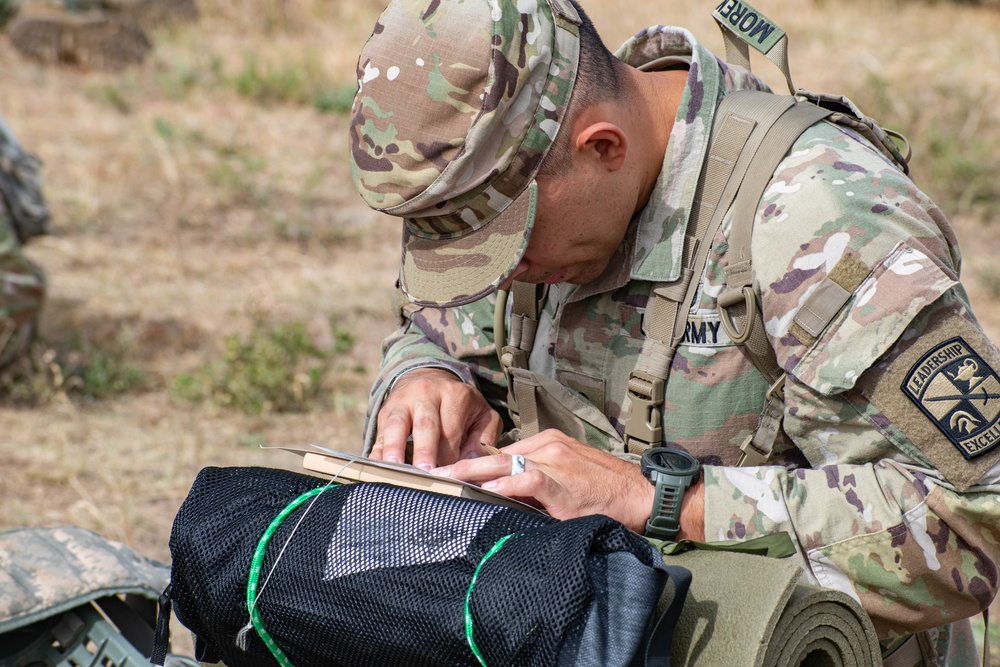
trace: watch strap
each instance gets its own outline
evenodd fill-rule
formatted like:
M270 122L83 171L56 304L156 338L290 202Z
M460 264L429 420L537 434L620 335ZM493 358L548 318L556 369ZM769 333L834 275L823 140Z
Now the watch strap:
M680 532L680 517L683 494L690 484L690 479L676 477L656 472L654 476L654 502L650 517L646 524L646 535L659 539L673 539Z

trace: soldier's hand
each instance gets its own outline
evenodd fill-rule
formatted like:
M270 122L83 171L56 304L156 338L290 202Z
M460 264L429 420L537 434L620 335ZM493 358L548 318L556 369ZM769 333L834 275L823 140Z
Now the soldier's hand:
M408 372L398 379L385 400L377 418L377 436L369 458L398 462L411 462L420 469L428 470L436 466L452 464L462 458L472 458L486 454L482 445L494 445L500 435L502 420L498 413L491 408L477 388L466 384L449 371L438 368L420 368ZM407 440L412 436L412 461L406 461Z
M548 430L503 448L501 454L463 461L432 471L476 484L495 492L541 506L552 516L561 520L595 514L603 514L619 521L641 535L651 511L654 498L654 487L642 474L638 466L576 440L557 430ZM682 509L680 538L704 540L703 486L700 480L685 493ZM524 456L524 472L511 476L513 454Z

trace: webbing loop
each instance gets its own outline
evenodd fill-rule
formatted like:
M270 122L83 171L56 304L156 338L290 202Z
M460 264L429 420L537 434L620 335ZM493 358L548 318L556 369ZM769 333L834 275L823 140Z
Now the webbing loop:
M784 414L784 387L786 376L783 372L769 388L765 397L765 402L757 428L743 440L740 446L741 454L736 464L737 467L752 467L764 465L770 460Z
M741 291L729 291L721 294L717 303L721 324L733 343L739 345L744 343L750 338L757 313L757 303L753 288L747 285L742 287ZM730 308L743 304L743 312L731 312ZM737 322L743 320L743 330L739 331ZM742 296L742 301L735 297Z

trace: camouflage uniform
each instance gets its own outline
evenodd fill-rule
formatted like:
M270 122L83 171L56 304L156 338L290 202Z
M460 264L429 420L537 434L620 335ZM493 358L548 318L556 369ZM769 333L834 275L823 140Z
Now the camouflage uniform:
M42 269L25 257L3 197L0 195L0 369L7 365L25 351L33 336L45 294L45 278Z
M759 205L752 242L755 274L767 332L782 367L787 373L784 425L775 456L765 467L737 468L738 445L757 425L768 383L720 327L715 302L726 282L728 218L715 238L697 297L688 316L687 336L674 357L666 388L664 439L693 453L704 463L706 539L747 539L778 531L791 532L811 580L848 593L860 600L884 640L930 628L940 664L972 664L976 652L966 619L985 607L996 591L1000 543L1000 450L966 461L942 434L942 425L921 413L959 400L939 390L940 404L906 398L900 384L944 383L940 371L955 336L974 350L980 372L949 384L953 394L984 386L977 423L989 422L982 438L989 439L999 417L988 403L1000 393L994 369L1000 356L978 327L958 278L960 256L952 229L934 204L877 151L851 131L823 122L806 131L779 166ZM631 223L624 242L602 276L587 286L555 285L548 292L529 366L533 372L571 390L586 419L573 436L623 457L623 397L643 341L642 318L653 285L678 276L684 232L716 107L727 91L765 86L740 68L726 66L682 29L655 27L638 33L615 54L634 67L668 55L690 59L689 76L656 187L645 209ZM454 308L403 303L400 328L383 342L383 364L371 396L365 436L366 452L375 441L375 417L394 379L421 366L443 367L479 388L496 410L505 412L506 384L494 352L492 295ZM848 303L828 327L813 335L792 318L828 276L847 285Z

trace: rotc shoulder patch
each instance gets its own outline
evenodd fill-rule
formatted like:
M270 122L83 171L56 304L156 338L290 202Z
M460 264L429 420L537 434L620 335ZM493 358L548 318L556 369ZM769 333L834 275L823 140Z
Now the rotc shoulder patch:
M911 367L901 386L905 394L926 414L957 448L966 459L972 459L989 451L1000 444L1000 383L995 370L980 357L962 337L954 337L934 347Z
M904 337L868 372L862 374L857 385L864 397L908 439L917 452L908 451L907 443L896 443L910 456L922 457L960 492L974 486L1000 461L1000 379L995 369L1000 368L1000 352L979 327L965 316L963 307L956 297L947 295L931 311L912 323L919 332ZM874 424L892 439L892 431L880 419Z

